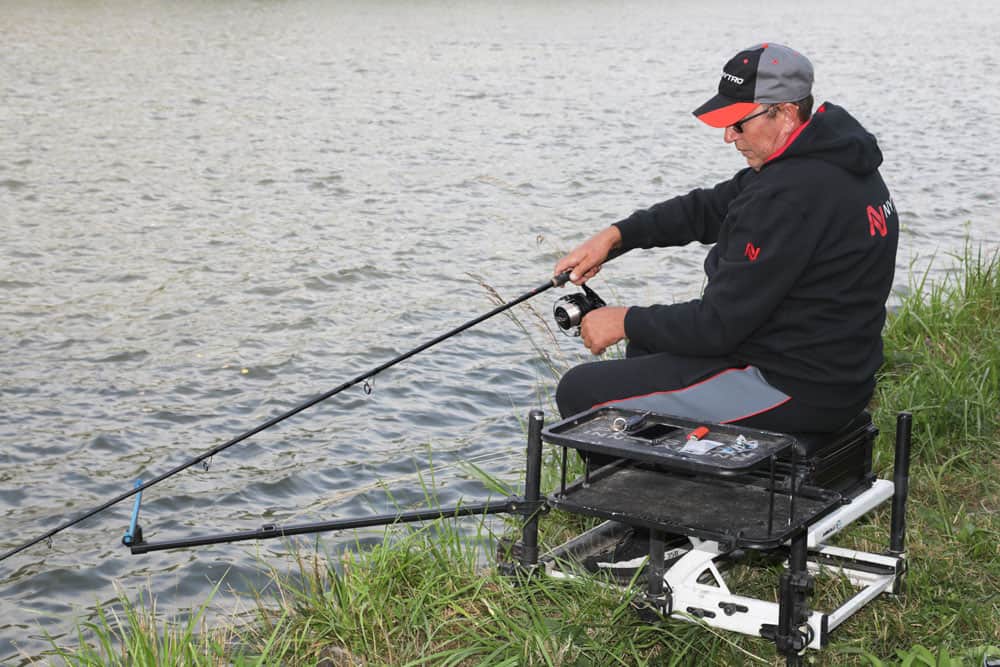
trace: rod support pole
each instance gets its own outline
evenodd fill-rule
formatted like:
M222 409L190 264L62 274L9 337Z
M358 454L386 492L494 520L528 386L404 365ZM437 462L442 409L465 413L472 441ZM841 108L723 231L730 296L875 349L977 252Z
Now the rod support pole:
M905 513L908 493L909 470L912 434L912 414L904 411L897 414L893 480L894 486L894 491L891 516L891 528L889 554L899 557L905 553L905 543L906 521Z
M527 507L540 507L540 499L542 444L541 434L544 423L544 416L542 410L531 410L528 419L528 432L526 462L525 491L525 499ZM539 512L537 510L525 519L522 531L522 545L523 549L520 564L526 568L533 568L538 563L538 534Z

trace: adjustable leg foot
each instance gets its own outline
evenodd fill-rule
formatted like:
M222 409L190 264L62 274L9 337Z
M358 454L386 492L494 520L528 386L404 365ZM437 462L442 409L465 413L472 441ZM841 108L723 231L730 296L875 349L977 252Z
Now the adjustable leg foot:
M649 541L649 559L647 565L647 587L645 595L633 603L637 613L644 622L653 622L670 615L672 601L669 589L665 584L665 535L661 530L650 530Z
M811 641L809 634L802 631L802 627L807 625L810 614L807 601L808 596L812 594L814 581L807 569L807 536L804 530L792 538L789 560L789 568L782 574L780 582L778 621L777 626L764 625L761 629L761 635L775 642L777 652L786 657L786 663L789 667L802 665L801 653Z

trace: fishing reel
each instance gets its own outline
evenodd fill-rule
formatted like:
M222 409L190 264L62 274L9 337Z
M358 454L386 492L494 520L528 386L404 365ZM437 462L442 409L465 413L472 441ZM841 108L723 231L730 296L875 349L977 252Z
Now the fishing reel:
M553 314L556 323L565 334L571 336L579 336L582 319L591 311L607 305L605 301L593 290L584 283L582 293L571 294L558 299L553 306Z

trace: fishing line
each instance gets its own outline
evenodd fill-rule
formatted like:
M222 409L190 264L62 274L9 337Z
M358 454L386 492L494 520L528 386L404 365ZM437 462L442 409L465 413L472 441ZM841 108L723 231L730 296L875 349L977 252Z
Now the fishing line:
M566 271L514 299L495 308L384 363L360 374L330 390L304 402L281 414L155 477L48 531L0 555L2 561L43 541L51 542L53 536L151 487L196 464L209 461L213 456L318 404L362 382L369 386L377 374L448 339L552 288L564 285L569 279L570 271ZM613 252L608 259L620 253Z

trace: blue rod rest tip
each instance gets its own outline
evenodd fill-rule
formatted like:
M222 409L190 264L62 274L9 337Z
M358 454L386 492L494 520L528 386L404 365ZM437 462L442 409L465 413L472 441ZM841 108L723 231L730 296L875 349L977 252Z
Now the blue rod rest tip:
M126 546L132 546L136 532L139 511L141 503L142 492L140 490L136 496L129 526L121 541ZM142 485L142 480L138 479L135 484L134 488L139 489Z

